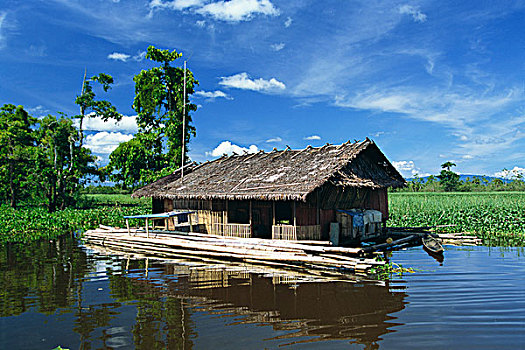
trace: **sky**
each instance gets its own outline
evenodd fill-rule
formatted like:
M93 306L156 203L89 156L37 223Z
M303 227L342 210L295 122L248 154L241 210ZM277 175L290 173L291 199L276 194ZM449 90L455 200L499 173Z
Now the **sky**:
M197 92L189 98L200 107L192 116L198 134L190 143L190 158L199 162L219 156L224 153L318 146L371 138L405 177L437 174L445 161L453 161L459 174L502 175L502 168L525 173L525 1L402 1L188 0L29 0L25 1L1 0L0 5L0 105L7 103L22 105L35 117L63 112L71 116L79 114L74 99L80 92L84 71L90 76L103 72L114 76L115 84L108 94L98 90L98 97L110 100L125 117L121 123L105 123L95 117L87 121L86 144L105 165L111 152L121 142L129 140L137 130L132 104L134 95L133 76L154 65L144 57L148 45L180 52L184 55L174 63L181 66L184 59L199 82Z

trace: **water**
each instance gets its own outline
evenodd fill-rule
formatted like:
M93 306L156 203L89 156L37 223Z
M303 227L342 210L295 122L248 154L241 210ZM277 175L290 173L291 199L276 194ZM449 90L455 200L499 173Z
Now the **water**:
M3 247L0 254L0 349L52 349L59 345L72 349L166 349L218 349L302 348L389 349L525 349L525 261L523 248L500 249L483 247L461 248L448 247L443 264L439 264L418 247L394 253L393 261L415 269L416 273L397 276L385 284L358 280L304 282L305 277L258 270L246 266L217 264L213 266L179 261L162 262L144 258L130 259L113 255L104 255L78 246L71 240L64 240Z

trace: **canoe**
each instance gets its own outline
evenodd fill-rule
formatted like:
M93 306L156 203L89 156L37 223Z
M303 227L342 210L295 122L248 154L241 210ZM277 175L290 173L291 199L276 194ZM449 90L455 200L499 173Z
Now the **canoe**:
M444 250L443 247L439 241L434 237L430 235L425 235L427 236L422 237L422 242L425 249L430 252L436 254L442 254Z

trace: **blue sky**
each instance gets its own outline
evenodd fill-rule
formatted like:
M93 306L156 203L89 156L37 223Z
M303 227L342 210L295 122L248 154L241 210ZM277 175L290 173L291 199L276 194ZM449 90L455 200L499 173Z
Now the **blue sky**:
M193 117L198 136L190 143L192 160L202 161L232 150L282 149L288 145L295 149L371 137L405 176L436 174L443 162L453 160L459 173L493 175L504 168L524 171L525 165L525 1L376 1L178 0L73 0L19 1L3 0L0 4L0 103L22 104L35 116L62 111L70 115L77 114L74 98L80 91L84 69L91 75L103 72L113 75L117 82L109 94L99 96L110 99L126 117L120 124L103 123L95 118L88 122L87 144L104 162L118 143L130 139L136 128L132 103L134 92L133 75L152 66L143 56L148 45L177 50L183 53L200 84L192 100L200 107Z

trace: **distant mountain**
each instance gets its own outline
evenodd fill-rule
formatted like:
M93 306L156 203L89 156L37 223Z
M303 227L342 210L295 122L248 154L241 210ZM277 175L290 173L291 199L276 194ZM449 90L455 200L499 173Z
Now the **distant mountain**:
M475 175L461 174L460 176L460 180L463 181L467 180L469 177L471 181L473 178L477 178L481 180L485 179L490 182L496 179L500 179L501 180L505 183L509 183L513 180L508 179L482 175ZM426 177L421 177L419 178L423 180L423 183L427 181L429 176L424 176ZM408 181L415 179L416 178L406 178L407 182ZM435 178L438 175L434 175Z

